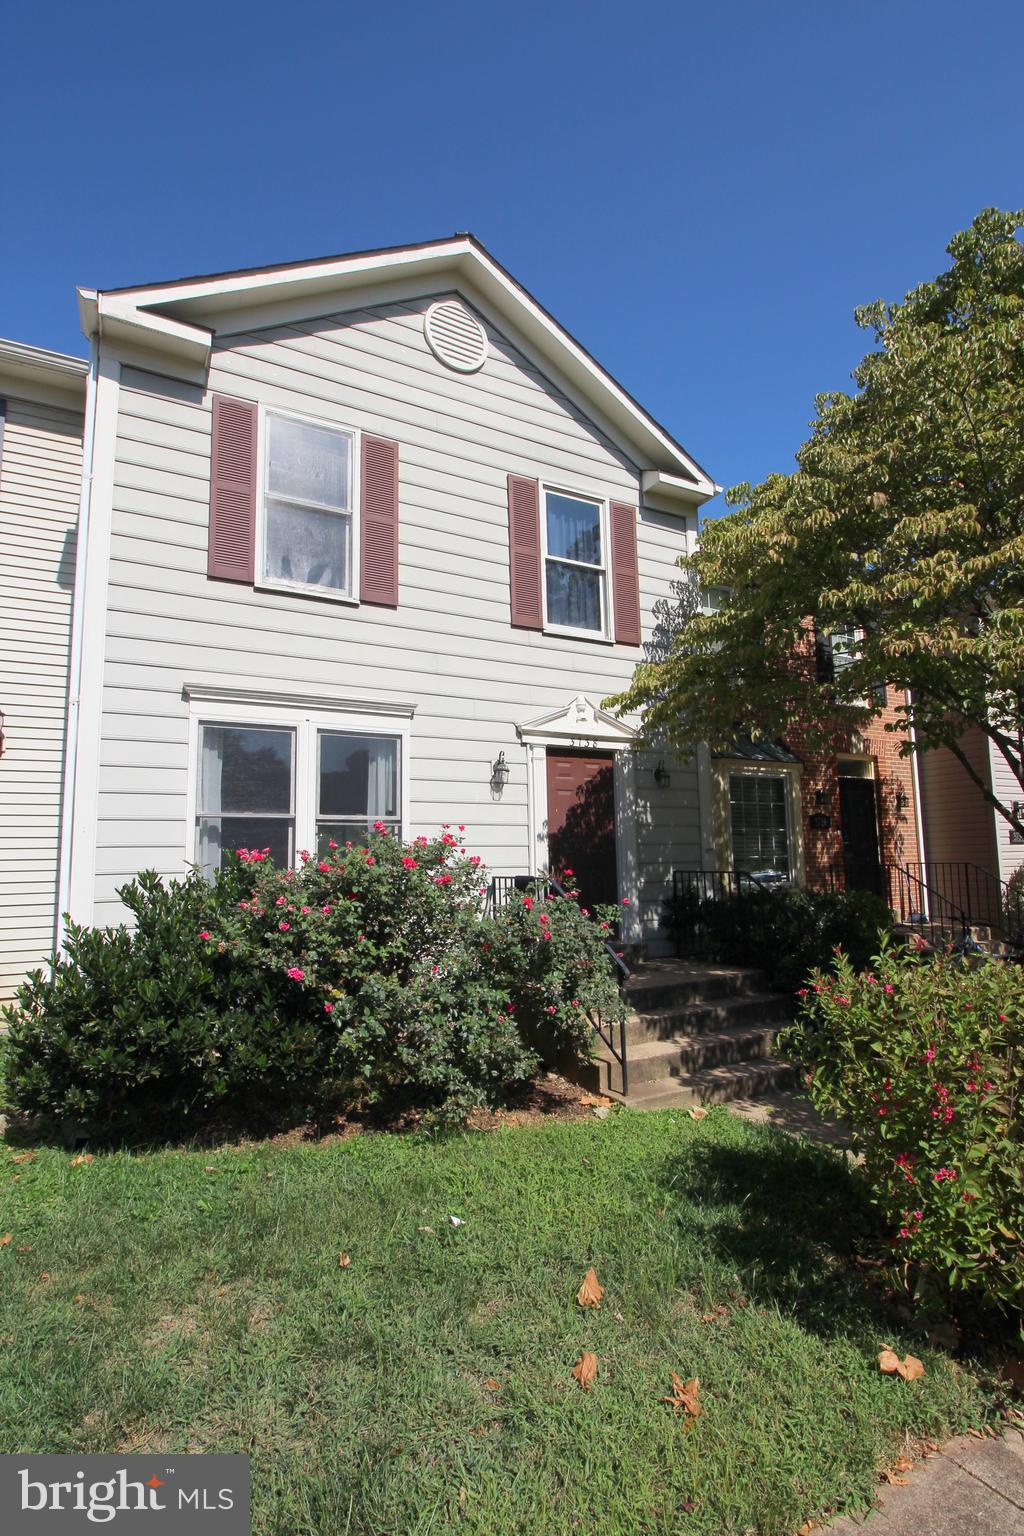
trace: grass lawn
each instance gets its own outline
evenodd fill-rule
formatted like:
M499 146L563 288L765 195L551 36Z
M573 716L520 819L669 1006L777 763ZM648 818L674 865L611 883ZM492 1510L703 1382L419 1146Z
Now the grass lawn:
M482 1536L597 1532L604 1536L651 1536L655 1533L787 1533L825 1509L863 1507L872 1497L876 1468L894 1459L908 1434L938 1435L984 1422L988 1410L982 1385L888 1316L849 1252L864 1219L842 1158L716 1111L698 1123L678 1111L444 1137L371 1136L317 1144L236 1146L215 1151L101 1154L76 1168L67 1153L42 1148L21 1165L0 1147L0 1231L14 1234L0 1253L0 1451L246 1451L252 1458L256 1536L416 1536L453 1527ZM689 1431L664 1401L672 1371L700 1378L704 1412ZM877 1352L884 1343L924 1358L926 1378L910 1384L878 1373ZM600 1311L583 1311L574 1296L590 1264L607 1290ZM584 1349L599 1356L597 1383L585 1394L569 1373Z

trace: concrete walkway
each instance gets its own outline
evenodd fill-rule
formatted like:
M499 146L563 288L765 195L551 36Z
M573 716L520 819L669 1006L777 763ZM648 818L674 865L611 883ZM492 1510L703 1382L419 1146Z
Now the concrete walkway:
M881 1485L877 1509L864 1520L845 1516L822 1530L822 1536L943 1536L1020 1536L1024 1528L1024 1434L1011 1429L1003 1439L959 1437L915 1464L906 1475L906 1486Z

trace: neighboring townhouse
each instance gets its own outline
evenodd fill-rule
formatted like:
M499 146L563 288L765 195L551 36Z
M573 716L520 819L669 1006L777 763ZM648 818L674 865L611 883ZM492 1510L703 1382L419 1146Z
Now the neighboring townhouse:
M61 800L77 518L81 484L83 418L87 365L80 359L0 339L0 998L9 997L27 970L38 965L55 947Z
M1008 901L1005 886L1024 864L1024 841L987 802L959 759L946 747L922 753L920 763L924 834L924 875L930 885L967 910L974 921L999 928L1006 922ZM978 726L967 729L958 743L978 777L1003 804L1016 807L1024 815L1024 793L1000 752ZM1024 895L1009 899L1016 934L1020 933Z
M234 846L268 847L282 860L381 823L406 836L452 822L497 876L573 868L586 898L624 902L623 938L654 944L673 869L713 862L711 767L706 751L687 761L634 747L634 726L603 711L601 700L627 685L675 585L677 556L694 548L698 509L718 489L699 465L470 235L425 244L79 296L92 353L82 541L86 561L76 621L81 660L80 706L72 724L67 789L73 817L61 902L78 922L116 923L123 915L116 888L145 866L176 876L193 863L211 871Z
M907 905L907 889L894 889L893 874L921 860L921 834L915 760L900 755L901 736L886 728L897 720L906 692L888 684L872 689L873 715L864 724L831 732L823 742L799 728L788 731L784 741L738 738L727 751L714 754L711 766L714 863L726 875L750 874L768 883L791 882L819 890L869 890ZM859 641L854 627L819 634L808 620L793 655L793 666L825 682L854 660ZM714 594L705 596L705 612L718 606Z

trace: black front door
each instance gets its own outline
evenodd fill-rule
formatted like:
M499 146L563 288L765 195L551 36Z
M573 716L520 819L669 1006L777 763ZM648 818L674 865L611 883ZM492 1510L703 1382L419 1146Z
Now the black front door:
M875 779L841 778L839 780L841 830L846 889L851 890L866 890L882 894L882 872L879 850Z

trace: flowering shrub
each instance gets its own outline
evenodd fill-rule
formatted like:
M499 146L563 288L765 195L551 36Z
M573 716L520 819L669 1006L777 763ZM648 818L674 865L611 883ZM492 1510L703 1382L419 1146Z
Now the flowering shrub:
M452 829L402 845L381 823L365 845L331 845L320 859L302 854L299 869L277 869L262 850L240 850L211 884L195 873L166 885L149 872L119 892L135 919L131 929L70 930L66 953L50 975L34 972L8 1012L8 1089L13 1108L107 1136L174 1130L240 1115L275 1118L337 1104L413 1104L440 1119L460 1119L473 1105L497 1102L545 1061L583 1053L589 1042L582 1009L613 994L599 924L573 902L517 904L489 919L482 914L487 877Z
M816 973L803 993L800 1019L780 1042L807 1067L811 1095L818 1108L840 1114L852 1128L872 1197L890 1226L894 1258L924 1286L937 1282L1017 1313L1024 1311L1024 1142L1020 1111L1024 1079L1024 976L1018 968L991 960L970 968L954 958L923 959L886 946L867 971L858 974L845 956L838 957L833 974Z

